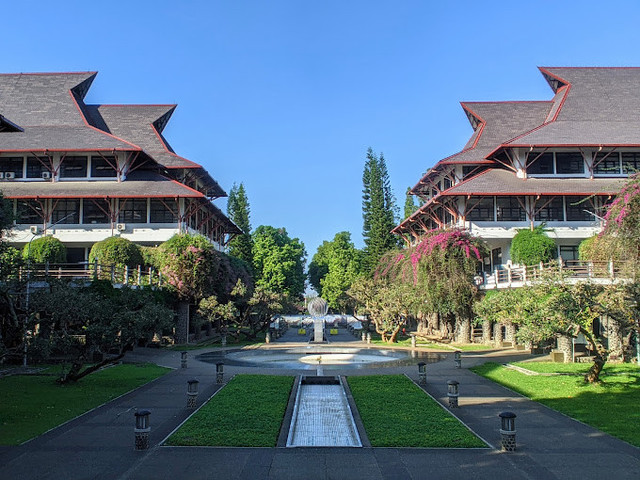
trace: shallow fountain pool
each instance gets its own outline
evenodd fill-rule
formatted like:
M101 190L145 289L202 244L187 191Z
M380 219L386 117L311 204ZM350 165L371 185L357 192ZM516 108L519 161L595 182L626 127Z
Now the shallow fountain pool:
M439 361L442 355L426 352L364 348L335 347L325 346L309 346L307 347L257 349L207 353L197 356L199 360L211 363L223 362L227 365L236 366L306 370L311 370L321 366L324 370L341 369L376 368L415 364L418 359L427 363Z

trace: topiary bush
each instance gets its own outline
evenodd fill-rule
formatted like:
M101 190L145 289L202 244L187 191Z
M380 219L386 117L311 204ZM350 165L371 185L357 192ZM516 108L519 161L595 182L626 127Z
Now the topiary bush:
M95 243L91 249L88 260L92 263L97 260L100 265L118 265L131 267L135 267L144 263L139 247L131 241L121 237L113 236L99 242Z
M512 240L510 252L511 258L514 263L525 265L534 265L543 262L548 262L556 257L557 251L556 243L552 238L548 237L542 225L538 225L533 229L523 229L519 230Z
M62 263L66 261L66 248L60 240L52 236L44 236L33 240L23 248L23 257L26 261L29 257L31 262L38 263Z

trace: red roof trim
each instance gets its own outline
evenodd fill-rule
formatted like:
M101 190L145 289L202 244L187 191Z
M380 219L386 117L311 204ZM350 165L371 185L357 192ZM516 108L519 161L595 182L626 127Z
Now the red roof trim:
M48 198L106 198L104 199L113 198L198 198L205 197L202 195L166 195L168 194L160 195L156 194L140 195L119 194L111 195L79 195L59 194L55 194L22 195L12 195L14 196L5 195L5 198L10 199Z
M80 114L83 121L87 127L100 133L111 138L115 139L132 146L134 150L138 151L142 151L142 148L132 143L108 133L105 132L89 124L83 112L70 89L68 92Z
M569 192L565 191L557 192L552 191L538 192L481 192L447 193L448 190L440 194L444 196L484 196L573 196L584 195L588 196L595 195L609 195L613 193L617 193L620 191L616 190L611 192L600 191L596 192L591 191L587 192Z
M165 150L165 152L173 156L190 163L194 165L190 167L179 166L181 167L164 167L167 168L202 168L202 166L192 161L178 155L174 153L169 150L167 145L160 134L152 123L149 124L153 131Z
M8 150L4 149L0 149L0 152L23 152L27 153L36 152L75 152L100 152L104 151L108 152L117 151L131 151L130 149L118 148L93 148L81 149L49 148L44 149L12 149Z

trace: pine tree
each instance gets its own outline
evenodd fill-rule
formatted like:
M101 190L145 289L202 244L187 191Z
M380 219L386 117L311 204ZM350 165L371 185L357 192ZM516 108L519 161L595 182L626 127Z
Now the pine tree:
M364 268L370 271L374 269L382 255L389 250L398 246L398 240L391 232L396 223L396 209L395 200L391 190L390 182L385 160L383 155L377 156L370 147L367 154L363 175L363 236L365 245L364 252Z
M248 265L252 265L253 261L252 247L253 249L252 240L250 234L251 229L250 222L250 207L243 183L239 185L234 184L229 194L227 205L227 213L229 217L240 229L244 233L233 238L230 243L230 255L245 261Z
M416 210L417 212L418 206L415 204L414 197L410 192L412 188L408 187L406 193L404 208L404 219L405 219L412 215Z

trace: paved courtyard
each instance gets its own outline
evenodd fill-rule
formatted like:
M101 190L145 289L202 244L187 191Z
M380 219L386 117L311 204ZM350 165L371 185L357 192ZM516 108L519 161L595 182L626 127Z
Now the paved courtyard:
M139 348L127 357L127 361L149 361L175 369L161 378L17 447L0 447L0 479L306 479L457 479L462 478L493 479L585 479L602 477L614 479L638 479L640 475L640 449L546 408L468 371L467 367L490 360L501 362L527 358L526 354L511 350L463 354L463 369L455 369L452 353L440 362L429 364L427 392L446 405L446 381L454 379L460 382L460 407L454 413L490 446L483 449L349 448L330 447L256 448L168 447L159 444L194 411L186 408L186 381L196 377L200 382L199 405L217 391L214 365L199 361L190 351L187 369L180 368L180 352ZM507 409L519 415L516 420L518 451L511 453L500 452L499 414ZM136 452L133 447L134 411L148 408L151 412L151 449ZM356 370L332 370L330 374L404 373L417 381L417 367L413 365ZM238 373L309 374L309 371L281 370L225 366L225 380ZM334 344L367 347L362 342L340 329L340 335L330 338ZM302 338L291 328L284 337L271 344L269 348L298 344Z

